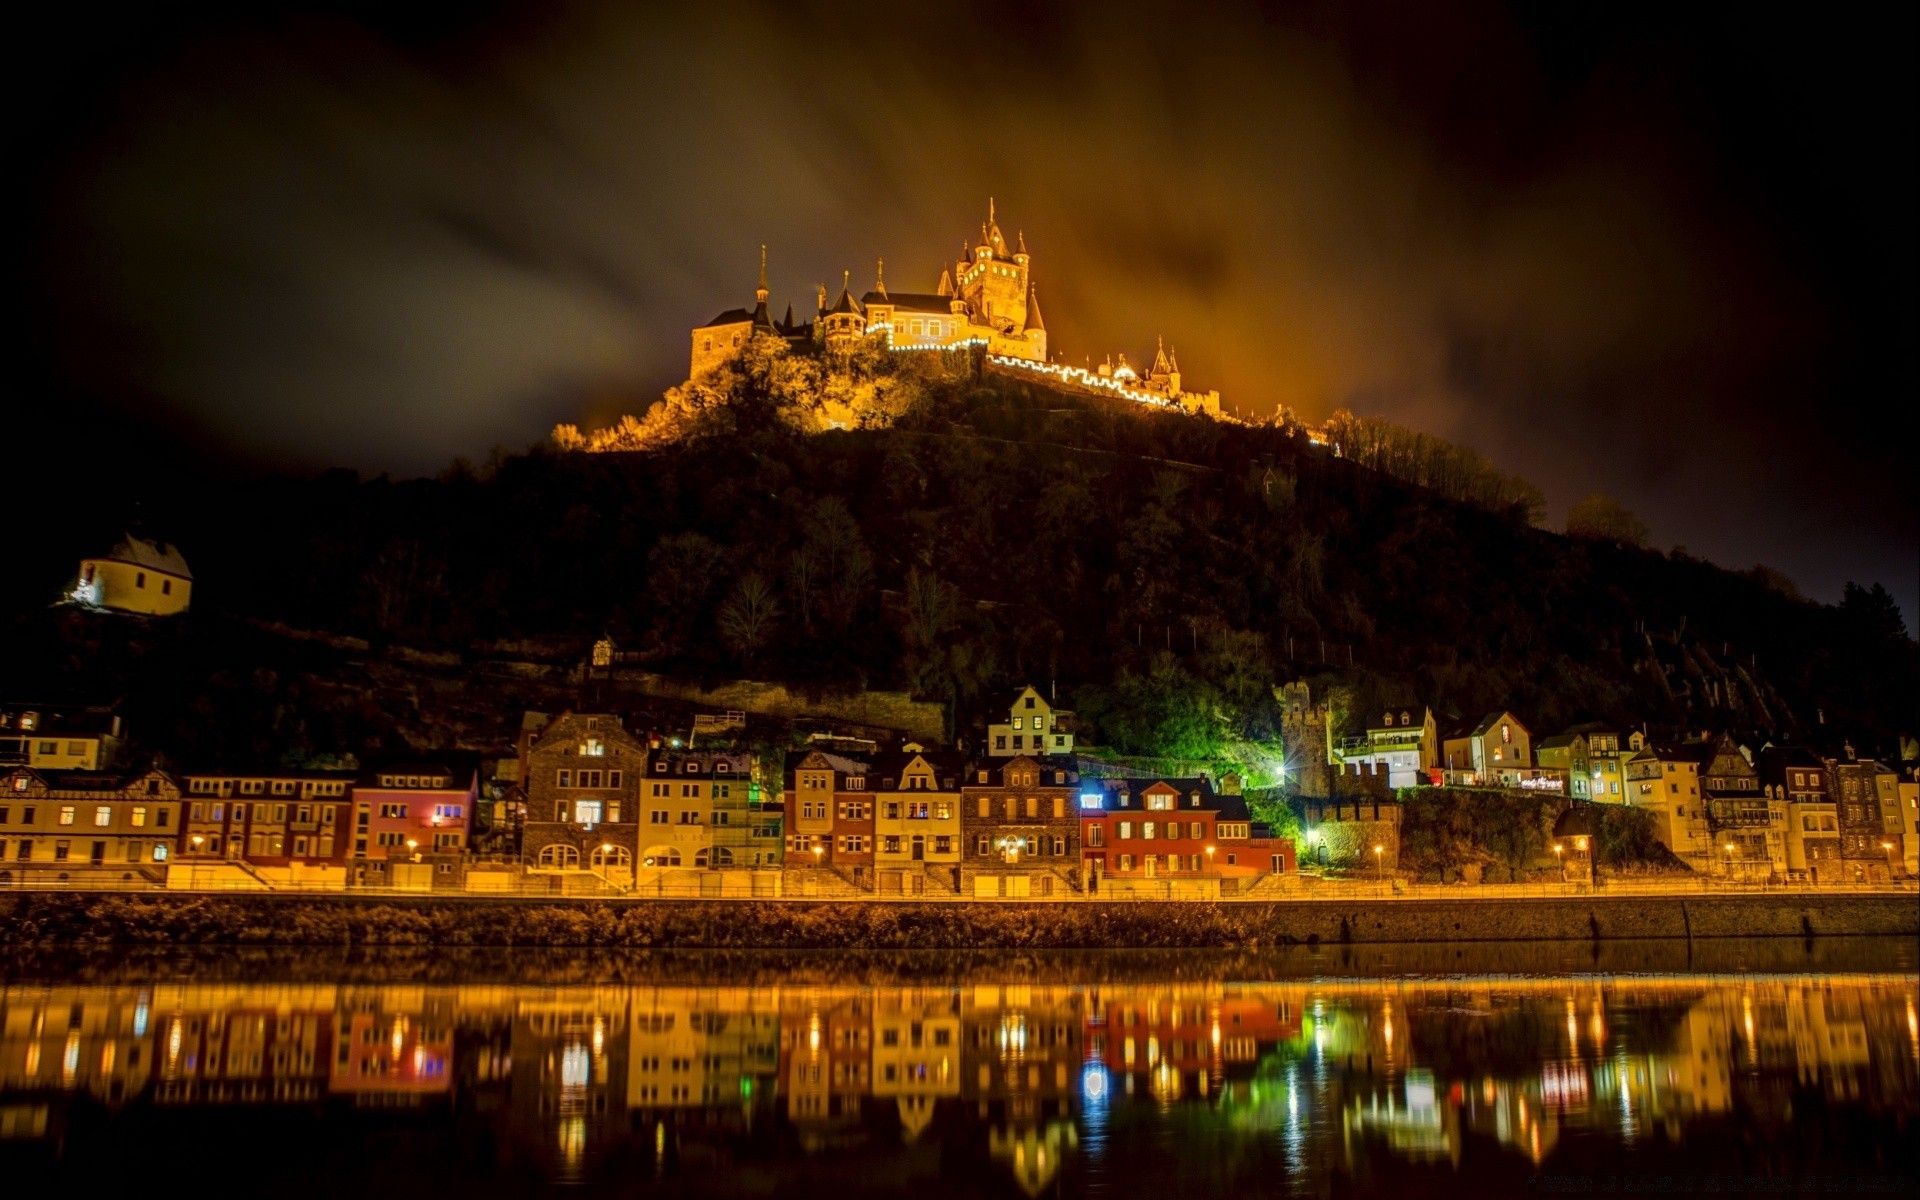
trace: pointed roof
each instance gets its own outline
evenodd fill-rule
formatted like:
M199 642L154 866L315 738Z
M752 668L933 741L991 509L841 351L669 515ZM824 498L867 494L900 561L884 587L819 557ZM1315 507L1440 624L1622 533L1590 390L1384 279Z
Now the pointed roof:
M171 575L184 580L192 580L193 576L179 550L172 545L163 541L143 539L128 533L112 550L102 557L106 561L124 563Z
M761 244L760 249L759 271L756 292L756 298L759 304L764 306L768 298L769 292L767 280L767 245Z
M1003 235L997 224L994 201L990 196L989 203L989 215L987 223L983 228L983 234L986 244L997 254L1006 254L1006 243Z
M1018 231L1016 237L1017 253L1024 254L1028 253L1024 240L1024 231Z
M947 299L954 295L954 287L951 273L943 267L936 295Z
M1028 300L1028 315L1025 327L1029 330L1045 331L1045 326L1037 300L1037 290L1030 281Z
M1171 371L1163 339L1157 337L1156 357L1150 372L1155 375L1162 375L1167 374Z
M884 302L887 295L886 287L884 281L884 258L877 259L876 272L876 280L874 292Z
M856 315L864 315L859 304L853 297L850 291L850 271L845 271L843 275L843 289L833 307L829 310L829 314L839 314L848 313Z
M794 317L792 304L790 302L786 309L785 316L781 324L782 331L791 332L794 327Z

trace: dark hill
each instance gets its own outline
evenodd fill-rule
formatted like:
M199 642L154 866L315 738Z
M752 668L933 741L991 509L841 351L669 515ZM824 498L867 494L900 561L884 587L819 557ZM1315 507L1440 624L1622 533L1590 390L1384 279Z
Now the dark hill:
M1460 718L1507 706L1542 730L1580 719L1742 729L1879 746L1912 727L1917 652L1892 609L1864 590L1839 607L1810 603L1688 556L1572 539L1531 526L1523 503L1492 512L1336 457L1296 432L1145 411L990 377L935 379L893 428L802 436L750 396L711 433L644 455L531 452L405 484L335 472L316 479L182 483L147 506L149 522L186 550L198 579L194 620L247 618L456 651L477 640L610 635L652 669L712 678L745 674L812 684L898 686L956 701L965 722L1004 684L1054 681L1108 743L1138 753L1201 751L1223 733L1259 737L1268 727L1273 682L1315 676L1360 713L1393 698L1424 701ZM65 544L30 546L12 585L14 675L39 677L64 665L39 616L77 558L84 505L69 514ZM94 498L92 535L107 537L111 495Z

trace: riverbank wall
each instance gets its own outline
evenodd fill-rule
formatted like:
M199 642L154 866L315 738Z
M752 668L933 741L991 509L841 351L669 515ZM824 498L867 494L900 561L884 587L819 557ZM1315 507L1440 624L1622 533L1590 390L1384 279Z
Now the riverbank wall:
M1380 901L975 903L682 901L562 901L450 898L212 896L163 894L18 893L0 898L0 947L197 946L201 945L508 946L777 950L974 950L1252 948L1301 945L1409 944L1920 935L1920 904L1913 895L1564 898L1485 901Z

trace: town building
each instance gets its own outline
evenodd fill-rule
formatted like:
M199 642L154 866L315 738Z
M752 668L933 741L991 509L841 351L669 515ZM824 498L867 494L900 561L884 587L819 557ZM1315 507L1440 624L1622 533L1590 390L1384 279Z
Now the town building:
M752 775L751 755L734 751L677 749L655 746L646 755L639 799L641 818L640 880L669 889L674 882L689 883L694 877L680 873L747 867L751 864L738 851L731 836L717 844L716 830L746 826Z
M1434 716L1425 706L1392 708L1383 712L1379 723L1369 726L1363 737L1344 739L1331 747L1331 762L1348 767L1368 767L1386 772L1389 786L1394 789L1431 784L1440 761L1441 749Z
M1682 746L1699 754L1701 784L1715 841L1715 863L1719 874L1731 880L1752 882L1784 877L1787 869L1786 838L1786 800L1768 797L1746 749L1736 744L1730 735L1724 734Z
M971 764L961 791L965 845L961 873L961 894L979 897L1046 897L1080 891L1082 885L1080 867L1080 777L1071 759L1045 759L1022 755L1007 759L988 759Z
M461 756L418 760L393 761L363 772L353 787L354 827L351 853L353 882L357 886L459 887L479 794L478 763ZM402 864L425 869L404 870Z
M891 1101L897 1110L904 1136L911 1142L928 1129L938 1101L960 1095L962 1041L959 990L945 986L883 988L875 993L873 1011L871 1094L878 1101Z
M102 556L83 559L68 598L74 603L90 607L144 615L164 616L185 612L190 604L193 576L179 550L166 542L144 539L128 534L111 550Z
M1830 787L1824 761L1808 747L1771 746L1761 749L1755 764L1770 800L1786 800L1787 880L1794 882L1834 882L1843 878L1838 809Z
M1502 710L1486 714L1474 725L1461 727L1443 740L1443 763L1449 783L1456 785L1517 787L1521 778L1531 773L1532 755L1529 730L1510 712Z
M800 871L829 871L862 890L873 889L874 841L874 802L870 764L863 759L824 750L810 750L788 761L783 795L785 815L785 866Z
M875 790L875 871L877 890L883 893L959 892L962 830L960 780L965 765L957 756L927 751L919 743L907 743L897 752L879 756L874 763Z
M1565 773L1570 799L1625 804L1628 800L1626 765L1645 745L1644 735L1636 731L1623 738L1617 730L1599 722L1571 726L1561 733L1540 741L1534 749L1540 767Z
M530 871L549 874L557 891L627 890L633 886L641 850L641 781L649 748L623 727L619 717L609 713L567 713L523 721L524 771L527 813L522 833L522 855Z
M1909 764L1896 783L1896 792L1900 818L1903 867L1909 877L1920 876L1920 780L1913 765Z
M1018 690L1010 700L1007 721L990 724L986 752L995 758L1016 755L1071 755L1074 749L1071 712L1057 709L1031 685Z
M112 705L68 705L25 702L0 705L0 767L23 765L39 770L105 771L113 767L124 741L121 717Z
M1185 898L1218 898L1221 878L1214 862L1220 851L1222 825L1232 826L1240 838L1250 837L1251 818L1243 796L1217 794L1207 777L1105 780L1081 789L1082 846L1086 887L1099 895L1154 894Z
M0 790L0 883L17 884L86 882L152 886L164 884L181 826L180 791L172 776L156 769L120 774L42 771L18 765L6 771L4 790Z
M1341 768L1329 781L1330 796L1302 798L1303 830L1308 861L1322 868L1331 867L1359 873L1392 871L1397 868L1403 807L1393 796L1385 768L1367 764Z
M346 861L352 856L351 791L357 773L347 770L267 768L254 771L192 768L181 773L185 817L169 887L261 888L292 887L338 889L347 885Z
M1883 883L1904 874L1904 844L1897 773L1877 760L1846 757L1829 763L1836 804L1840 837L1841 873L1845 882Z
M1654 814L1658 839L1685 864L1703 876L1714 870L1714 842L1705 802L1700 789L1700 756L1695 749L1649 745L1630 758L1624 766L1628 796L1633 806Z

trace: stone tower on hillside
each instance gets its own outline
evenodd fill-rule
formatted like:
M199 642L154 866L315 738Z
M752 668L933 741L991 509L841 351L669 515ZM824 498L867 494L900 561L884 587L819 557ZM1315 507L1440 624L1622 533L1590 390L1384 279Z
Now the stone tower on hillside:
M1293 794L1306 797L1327 797L1330 793L1329 756L1329 713L1326 704L1314 704L1309 686L1303 679L1274 687L1274 695L1280 705L1283 743L1285 747L1289 789Z

